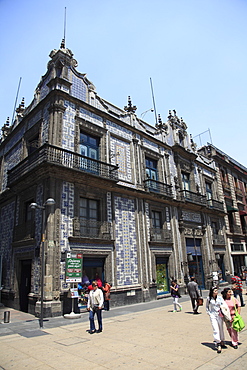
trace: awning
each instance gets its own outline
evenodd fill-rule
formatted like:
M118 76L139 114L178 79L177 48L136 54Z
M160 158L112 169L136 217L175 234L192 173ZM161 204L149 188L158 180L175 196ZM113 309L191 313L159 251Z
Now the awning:
M244 216L247 215L247 212L242 210L238 212L240 213L239 214Z
M227 205L227 212L237 212L240 211L236 208L235 208L232 206Z

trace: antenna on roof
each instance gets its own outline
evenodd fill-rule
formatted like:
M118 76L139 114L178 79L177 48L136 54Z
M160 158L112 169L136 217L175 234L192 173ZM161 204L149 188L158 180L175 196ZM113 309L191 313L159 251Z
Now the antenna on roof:
M20 77L17 91L15 102L14 106L12 119L11 124L12 126L14 119L15 113L17 101L19 93L20 86L22 77Z
M157 120L157 114L156 110L155 101L153 89L152 80L150 76L151 91L152 93L153 104L155 115L155 119L156 123L155 121L156 125L158 123Z
M66 8L65 6L64 20L64 44L65 46L66 32Z
M63 49L65 49L65 45L66 31L66 8L65 6L64 21L64 33L60 48Z

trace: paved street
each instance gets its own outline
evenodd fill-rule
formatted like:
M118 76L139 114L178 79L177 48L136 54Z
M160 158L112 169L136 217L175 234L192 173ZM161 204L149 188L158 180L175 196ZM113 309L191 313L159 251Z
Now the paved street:
M50 318L44 320L44 329L40 331L38 320L31 315L11 310L11 323L0 324L0 369L67 369L75 366L80 369L156 369L213 370L226 369L242 370L246 368L247 358L247 328L240 333L240 340L241 344L237 350L233 349L230 345L228 333L226 332L227 349L223 350L221 354L217 354L214 349L211 325L208 317L205 312L205 304L201 309L201 315L192 315L189 298L185 295L180 301L183 306L182 312L173 313L172 299L168 298L157 301L135 305L115 308L103 313L103 333L90 335L87 331L89 327L88 314L83 312L81 319ZM247 324L247 306L242 309L242 316ZM3 312L7 309L0 308L0 317L3 321ZM202 296L206 297L207 291Z

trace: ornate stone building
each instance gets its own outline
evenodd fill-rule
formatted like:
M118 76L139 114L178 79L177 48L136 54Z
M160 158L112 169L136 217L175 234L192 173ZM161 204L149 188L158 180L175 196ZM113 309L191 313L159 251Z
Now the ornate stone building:
M240 275L245 266L247 266L247 168L242 165L213 145L208 145L200 150L201 153L215 161L217 172L219 191L219 199L223 202L226 215L225 218L227 245L228 252L231 257L231 273L237 272Z
M91 280L97 274L112 284L111 305L129 304L151 300L169 293L169 279L175 277L183 288L190 275L196 275L202 288L210 286L213 271L220 269L224 274L231 269L225 237L224 207L220 199L217 169L213 160L197 153L194 143L187 133L187 127L183 119L178 117L175 111L170 111L165 124L160 118L154 127L138 118L130 99L125 109L120 109L97 95L95 88L86 75L76 71L77 63L71 51L62 43L60 49L51 52L47 70L37 87L32 103L25 108L23 100L17 111L16 118L12 126L4 124L0 150L1 181L0 208L1 215L0 236L0 251L2 262L2 301L9 306L38 315L40 307L41 263L41 235L44 230L45 267L44 276L44 306L45 316L53 316L67 313L66 299L69 286L65 279L65 261L67 253L80 253L83 257L83 269ZM56 204L46 208L46 201L52 197ZM31 210L30 203L37 203L42 209Z

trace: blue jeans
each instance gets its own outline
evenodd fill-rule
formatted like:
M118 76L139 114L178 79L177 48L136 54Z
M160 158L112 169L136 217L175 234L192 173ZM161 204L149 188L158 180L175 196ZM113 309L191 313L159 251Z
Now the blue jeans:
M236 299L239 294L240 301L242 308L244 305L243 296L242 295L242 291L240 290L234 290L233 293L234 291L234 296Z
M89 313L90 326L90 330L93 331L95 330L95 327L94 316L96 312L98 323L98 330L101 330L102 332L102 310L100 309L96 310L98 311L94 311L90 310Z

